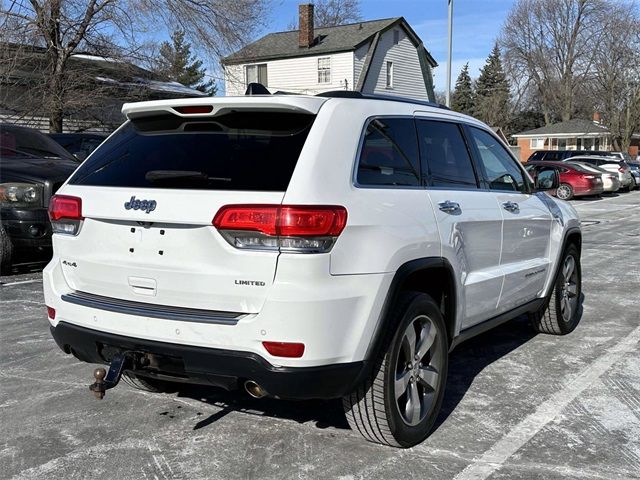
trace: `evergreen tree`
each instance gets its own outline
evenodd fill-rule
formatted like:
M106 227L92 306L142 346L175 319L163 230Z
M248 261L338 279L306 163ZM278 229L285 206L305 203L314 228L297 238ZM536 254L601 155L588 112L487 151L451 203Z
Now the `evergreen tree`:
M159 53L160 55L157 61L157 72L169 80L178 82L186 86L196 89L209 95L215 95L217 91L217 86L213 80L205 81L206 70L202 66L203 62L195 57L191 52L191 44L185 41L184 35L184 31L178 30L171 35L171 43L167 42L162 43Z
M452 109L458 112L470 115L473 115L475 102L474 101L474 92L471 78L469 74L469 65L466 63L457 78L455 88L451 100L451 105Z
M503 68L501 60L499 47L496 43L491 53L487 59L485 66L481 69L480 74L475 86L475 105L474 112L475 116L489 125L499 127L506 127L509 121L510 103L510 86Z

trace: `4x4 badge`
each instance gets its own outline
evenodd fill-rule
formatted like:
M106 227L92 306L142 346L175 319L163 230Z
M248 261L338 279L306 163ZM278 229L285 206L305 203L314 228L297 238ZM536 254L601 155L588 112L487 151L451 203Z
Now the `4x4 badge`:
M133 195L129 201L124 203L125 209L130 210L130 209L137 210L144 210L147 214L156 209L157 202L154 200L137 200Z

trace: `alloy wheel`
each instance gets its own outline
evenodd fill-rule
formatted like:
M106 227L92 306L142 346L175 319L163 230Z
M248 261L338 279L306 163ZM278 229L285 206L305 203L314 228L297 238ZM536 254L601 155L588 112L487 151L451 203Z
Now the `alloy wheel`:
M396 359L394 389L396 406L403 421L410 426L418 425L428 414L437 398L437 393L439 386L441 369L443 364L441 342L437 340L438 331L435 323L429 317L422 315L413 319L404 332Z
M560 301L562 318L566 322L570 322L577 308L578 300L578 272L576 266L576 261L572 255L568 255L565 259L562 269L562 281Z
M564 200L568 199L571 195L571 191L569 187L566 185L561 185L556 189L556 194L560 199Z

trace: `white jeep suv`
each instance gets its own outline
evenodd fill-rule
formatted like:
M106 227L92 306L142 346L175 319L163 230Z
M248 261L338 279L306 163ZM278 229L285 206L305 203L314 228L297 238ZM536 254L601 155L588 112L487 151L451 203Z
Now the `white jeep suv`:
M98 368L92 390L100 397L122 377L139 388L169 392L179 382L210 384L228 389L245 388L251 395L293 399L342 398L350 425L370 441L406 448L425 440L437 417L445 388L449 352L458 342L525 313L539 332L566 334L579 322L581 232L576 212L566 203L553 199L541 190L557 187L557 171L539 171L535 183L486 124L437 105L341 91L317 96L268 95L142 102L123 106L127 121L85 160L50 202L54 256L44 272L44 290L52 334L61 349L83 361L110 365L110 372Z

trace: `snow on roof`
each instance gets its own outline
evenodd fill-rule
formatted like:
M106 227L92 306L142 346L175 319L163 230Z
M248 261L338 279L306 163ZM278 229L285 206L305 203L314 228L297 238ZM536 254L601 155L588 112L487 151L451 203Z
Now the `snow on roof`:
M84 59L94 61L100 61L118 63L122 63L117 60L112 58L86 54L72 54L72 57L75 58Z
M96 80L100 82L116 84L122 86L127 86L138 87L142 86L155 91L164 92L182 95L187 95L192 97L197 96L207 96L207 94L173 81L167 82L136 77L134 82L124 82L110 78L98 76Z

